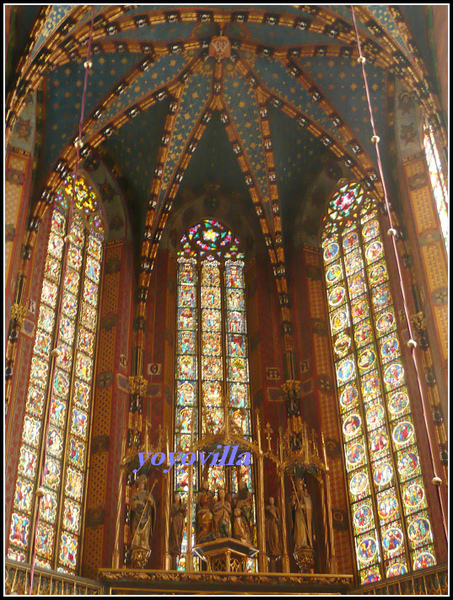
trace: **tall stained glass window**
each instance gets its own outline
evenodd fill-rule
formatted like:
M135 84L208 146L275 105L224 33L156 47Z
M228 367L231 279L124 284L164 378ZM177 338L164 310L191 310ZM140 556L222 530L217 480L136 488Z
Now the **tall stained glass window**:
M435 565L436 561L426 495L420 467L420 460L401 350L401 342L397 326L377 209L374 201L359 184L343 185L330 201L322 235L323 259L339 406L350 509L357 565L361 585Z
M11 526L8 536L9 548L8 557L21 562L30 562L31 540L36 527L35 494L42 478L40 456L45 444L46 450L43 479L44 495L41 502L36 542L36 565L74 574L78 565L86 470L88 438L100 277L104 235L101 210L98 206L94 192L83 179L79 178L75 185L75 204L72 221L68 226L68 205L73 189L73 179L67 180L59 192L52 215L34 345L28 386ZM68 250L66 275L63 282L63 256L65 249L65 237L69 231L71 239ZM55 369L51 373L51 351L56 346L57 332L59 354L55 363ZM61 314L56 314L61 301ZM48 426L48 437L44 438Z
M439 216L441 228L446 248L448 253L448 195L439 155L437 149L433 131L431 126L426 126L424 133L424 142L425 152L432 188L437 210Z
M244 256L239 248L239 241L217 220L204 220L192 228L182 237L178 254L176 382L175 439L175 450L189 451L199 441L220 433L225 423L225 417L228 413L232 432L243 439L251 441L250 401L244 271ZM193 503L200 485L203 480L207 481L210 490L218 490L220 486L232 494L238 492L238 477L252 489L252 464L232 468L220 465L213 465L209 463L190 471L187 466L175 466L174 491L179 493L186 503L189 498L189 486L193 493ZM178 568L183 570L188 549L187 532L183 537L182 555L178 562ZM192 516L194 522L195 514L193 504Z

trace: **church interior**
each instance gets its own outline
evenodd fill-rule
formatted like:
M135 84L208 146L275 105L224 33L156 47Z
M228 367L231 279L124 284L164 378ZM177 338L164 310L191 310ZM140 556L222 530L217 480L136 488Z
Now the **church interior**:
M448 77L449 5L4 5L5 41L5 535L5 593L16 595L332 594L448 595Z

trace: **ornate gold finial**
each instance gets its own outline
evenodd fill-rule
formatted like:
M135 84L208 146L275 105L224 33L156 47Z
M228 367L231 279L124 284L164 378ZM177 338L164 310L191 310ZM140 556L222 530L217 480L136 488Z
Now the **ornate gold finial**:
M266 433L266 438L268 446L268 452L270 453L272 452L271 443L271 437L273 433L273 431L269 423L269 421L266 425L265 429Z
M145 395L147 389L148 381L141 375L137 375L135 376L130 376L128 379L129 386L129 390L131 394L136 394Z
M19 327L21 327L26 316L28 312L28 308L22 304L14 303L11 307L11 319L14 319Z
M410 320L412 324L417 331L418 333L422 332L426 330L426 320L424 314L420 311L412 316Z

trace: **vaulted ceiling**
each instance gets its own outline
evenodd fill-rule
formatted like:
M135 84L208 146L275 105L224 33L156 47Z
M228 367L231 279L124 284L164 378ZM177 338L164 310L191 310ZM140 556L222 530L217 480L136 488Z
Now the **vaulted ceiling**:
M78 134L83 105L82 155L95 148L121 178L144 253L151 252L147 240L164 226L175 200L184 190L212 182L240 192L254 204L263 232L275 240L281 231L287 236L312 184L327 165L341 165L341 170L381 192L368 106L358 54L356 32L350 7L342 5L205 5L201 6L103 5L18 6L18 32L10 55L12 63L7 82L7 124L12 126L31 89L43 89L42 139L35 193L37 199L43 189L56 189L62 173L73 168L77 156L74 141ZM428 76L432 69L426 30L420 26L426 15L426 6L360 5L354 11L361 48L367 59L366 69L376 129L380 136L385 177L391 179L390 132L387 101L389 80L397 76L427 115L441 122L441 113L433 82ZM213 46L221 37L227 38L227 51L214 57ZM85 60L90 46L92 66L88 71L84 96Z

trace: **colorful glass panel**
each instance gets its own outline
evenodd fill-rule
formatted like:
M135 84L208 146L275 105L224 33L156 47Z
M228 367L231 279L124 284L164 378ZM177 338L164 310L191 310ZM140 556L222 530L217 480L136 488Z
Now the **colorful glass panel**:
M380 520L383 523L392 521L399 516L398 501L394 489L391 489L377 494L377 509Z
M374 527L374 521L373 510L371 502L369 498L361 502L357 503L352 506L352 518L355 534L362 533Z
M195 441L220 432L228 413L230 428L244 438L249 438L251 430L246 317L245 310L245 291L243 254L239 251L239 241L216 220L205 220L190 228L181 239L178 257L176 373L175 447L191 453ZM234 471L223 465L213 466L206 464L192 468L187 465L175 465L174 490L180 492L187 502L189 486L193 488L193 506L189 508L194 519L198 480L206 480L211 491L227 484L234 489ZM189 552L189 547L194 544L194 530L192 522L192 536L185 530L182 543L183 552ZM183 570L187 560L184 554L177 562L177 570ZM243 477L251 477L247 470Z
M399 475L400 480L403 482L413 478L421 473L420 460L418 453L415 448L411 448L397 453L397 467Z
M23 548L27 547L29 535L30 519L24 515L13 512L12 516L12 520L10 533L9 538L9 542L14 545Z
M73 562L64 566L58 561L59 551L56 547L56 532L62 527L70 528L68 517L62 508L72 493L78 501L83 500L82 471L86 466L86 446L88 434L90 388L92 384L92 363L99 294L99 281L103 247L101 211L96 202L92 205L97 211L96 233L88 232L89 222L82 217L79 208L87 214L88 203L75 207L69 229L71 236L66 257L64 251L67 222L62 210L67 210L70 203L65 191L61 188L51 219L51 229L48 240L36 334L31 361L30 380L26 398L18 472L19 476L15 499L16 508L27 514L23 517L30 525L37 526L36 565L73 572L77 561L77 551L73 555ZM43 443L46 447L42 478L44 491L38 515L34 509L35 498L29 492L38 486L38 457L42 455ZM50 397L48 436L43 435L45 391ZM50 353L55 344L58 349L54 370L50 368ZM76 189L89 189L81 178L76 184ZM74 343L77 338L78 347L86 353L75 352ZM65 259L64 280L60 282ZM80 295L84 301L79 313ZM81 329L80 324L85 321L87 329ZM72 471L71 462L78 468ZM67 482L62 489L62 478ZM30 540L26 539L27 553ZM53 371L53 381L48 380ZM75 528L72 533L79 534Z
M343 271L341 263L335 263L329 267L326 271L325 277L327 286L331 286L339 281L343 278Z
M428 516L409 398L405 383L405 373L395 315L377 209L374 199L357 184L346 184L334 195L328 207L322 237L327 302L337 385L343 444L358 568L361 582L368 583L408 572L418 559L420 565L430 563L431 524ZM411 550L417 542L426 550L426 557L407 553L406 538ZM379 535L373 528L378 525Z
M14 507L20 511L25 512L29 512L32 506L33 496L33 486L30 481L28 481L19 477L16 481L16 485L14 497Z

